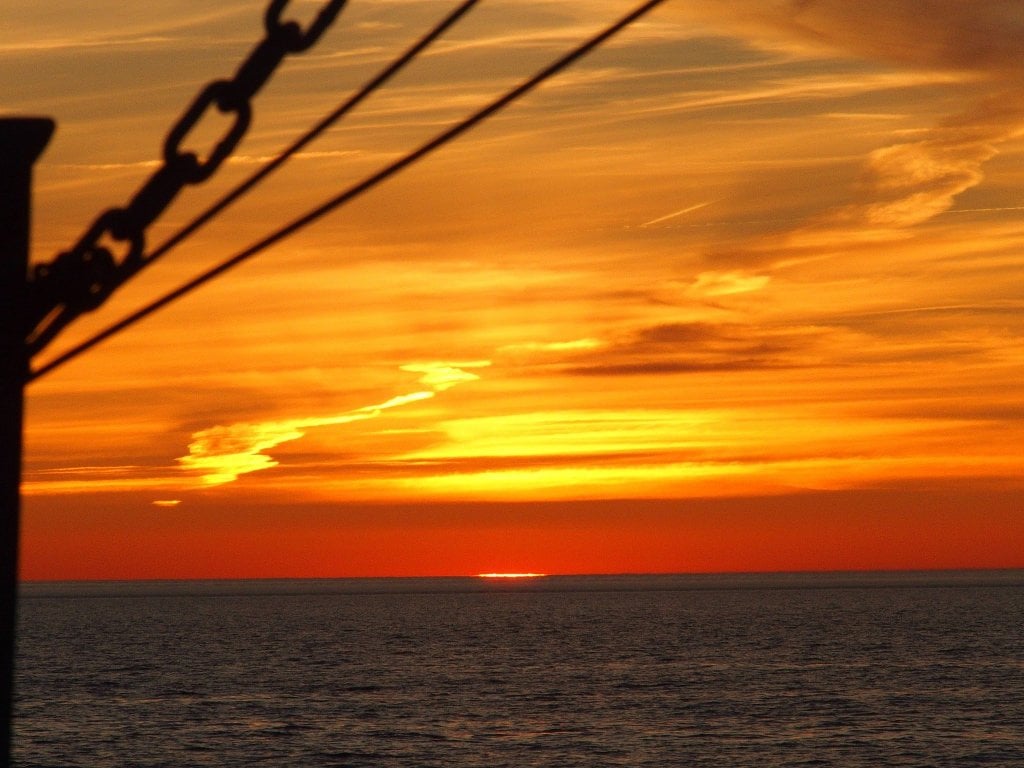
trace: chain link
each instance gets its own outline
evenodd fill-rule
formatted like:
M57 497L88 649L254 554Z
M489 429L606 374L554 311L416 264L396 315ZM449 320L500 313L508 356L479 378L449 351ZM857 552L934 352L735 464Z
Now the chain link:
M264 17L265 35L230 80L218 80L206 85L164 139L163 163L124 207L105 210L71 249L58 255L53 261L35 266L28 287L29 295L26 322L26 345L32 355L43 349L66 325L80 315L99 307L112 292L146 265L146 231L186 186L200 184L210 178L238 146L252 120L251 100L267 82L287 55L306 51L318 41L343 8L347 0L329 0L305 30L295 21L282 22L281 17L290 0L271 0ZM233 118L230 127L204 158L181 148L194 128L212 108Z
M289 52L302 52L313 46L338 15L345 3L345 0L333 0L325 5L307 30L303 32L298 24L294 22L282 24L280 18L282 12L290 0L272 0L265 15L265 26L269 37L283 36L286 40Z

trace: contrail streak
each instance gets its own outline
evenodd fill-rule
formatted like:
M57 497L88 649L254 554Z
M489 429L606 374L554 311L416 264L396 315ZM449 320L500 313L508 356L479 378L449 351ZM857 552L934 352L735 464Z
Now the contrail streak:
M691 212L695 211L710 205L712 201L708 201L691 206L680 210L654 219L646 222L640 225L640 228L645 228L651 225L659 223L679 216Z

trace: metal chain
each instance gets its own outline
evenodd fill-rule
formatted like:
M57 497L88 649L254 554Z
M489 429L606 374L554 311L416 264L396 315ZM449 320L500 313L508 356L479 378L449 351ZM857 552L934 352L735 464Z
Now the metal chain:
M329 0L305 31L296 21L282 22L281 17L290 0L272 0L264 15L265 35L230 80L216 80L204 88L168 133L163 146L163 163L136 193L125 207L105 210L70 250L60 253L53 261L35 266L28 287L26 345L32 356L42 350L64 327L80 315L99 307L110 294L147 264L145 232L186 186L199 184L210 178L237 147L252 121L251 101L287 55L304 52L316 43L340 12L347 0ZM230 127L203 160L194 152L181 150L186 138L212 107L234 118ZM117 255L107 243L115 245Z

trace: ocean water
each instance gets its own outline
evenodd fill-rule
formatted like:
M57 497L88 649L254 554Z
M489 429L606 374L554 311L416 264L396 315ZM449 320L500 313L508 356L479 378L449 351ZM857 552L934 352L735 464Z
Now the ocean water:
M514 582L469 579L31 584L22 585L14 750L17 767L207 766L528 767L537 766L866 766L1024 766L1024 571L935 573L729 576L552 577Z

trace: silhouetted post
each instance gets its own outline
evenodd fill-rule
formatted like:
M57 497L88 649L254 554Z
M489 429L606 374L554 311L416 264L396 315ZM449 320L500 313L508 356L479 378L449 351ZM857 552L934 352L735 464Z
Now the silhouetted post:
M26 331L23 320L29 250L32 168L54 131L54 121L44 118L0 118L0 614L0 685L2 728L0 732L0 766L9 765L11 748L19 536L20 526L20 493L24 391L29 363L24 339Z

